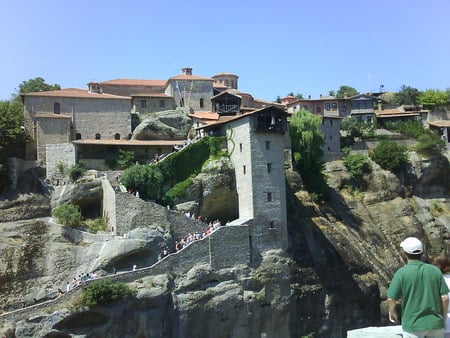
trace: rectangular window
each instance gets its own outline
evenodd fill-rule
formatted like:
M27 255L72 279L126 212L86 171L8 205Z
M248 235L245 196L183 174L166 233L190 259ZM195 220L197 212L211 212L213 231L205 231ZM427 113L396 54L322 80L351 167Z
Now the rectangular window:
M141 108L147 108L147 101L145 100L141 100L140 103Z
M240 151L241 153L243 148L242 147L242 143L240 143L239 146Z
M270 148L270 141L266 141L265 143L266 147L266 150L269 150Z
M269 229L275 229L275 226L274 221L270 221L269 225Z
M267 202L272 202L273 196L272 197L272 192L268 192L267 195Z
M319 114L321 113L321 107L320 106L316 106L316 113Z
M336 111L337 109L337 103L332 103L331 109L333 110L331 111Z
M243 169L243 173L245 176L246 172L246 167L244 164Z
M330 109L330 105L331 104L327 103L325 105L325 111L329 111Z
M334 125L333 124L333 120L330 120L330 126Z
M165 106L165 100L159 100L159 106L160 108L164 108Z
M346 106L341 106L341 112L346 112Z
M270 173L271 173L272 169L272 164L271 163L267 163L267 172Z

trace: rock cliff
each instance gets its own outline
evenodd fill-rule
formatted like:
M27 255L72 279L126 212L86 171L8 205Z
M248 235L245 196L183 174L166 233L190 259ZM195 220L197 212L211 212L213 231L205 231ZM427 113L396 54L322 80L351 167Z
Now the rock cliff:
M288 227L290 244L288 251L268 251L258 266L237 265L231 268L212 270L208 264L200 263L181 275L166 273L140 278L129 284L138 291L135 300L111 306L88 309L75 309L73 298L59 303L50 309L3 321L0 332L10 337L44 336L49 337L162 337L299 337L314 333L316 337L344 337L347 329L386 324L386 289L394 271L404 263L398 245L404 237L414 235L424 239L428 257L449 250L450 190L442 178L450 176L450 168L446 159L423 160L415 156L409 176L396 176L371 163L372 172L364 177L365 191L352 190L348 172L340 161L328 163L325 171L332 193L330 203L316 203L302 188L301 178L294 172L287 172ZM16 221L1 223L0 261L2 274L1 303L13 308L21 305L19 301L29 302L47 297L70 276L94 269L104 274L123 257L132 257L135 252L154 252L150 243L165 244L183 232L184 226L173 232L170 221L162 221L167 227L158 228L151 223L120 238L109 234L93 235L62 227L45 218L33 219L32 214L27 217L15 216ZM217 205L228 205L220 200L222 185L209 182L207 189L193 189L192 196L206 190L217 200ZM133 260L124 259L123 267L127 268ZM209 171L201 175L215 176ZM233 180L224 176L218 180ZM130 208L136 203L130 200ZM141 235L151 231L153 235Z

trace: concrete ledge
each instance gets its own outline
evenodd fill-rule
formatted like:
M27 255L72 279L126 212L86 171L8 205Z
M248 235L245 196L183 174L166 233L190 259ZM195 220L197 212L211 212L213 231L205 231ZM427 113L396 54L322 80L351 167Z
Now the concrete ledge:
M347 332L347 338L382 338L380 337L387 338L398 338L402 336L402 328L400 324L395 326L377 327L370 327L359 329L351 330Z

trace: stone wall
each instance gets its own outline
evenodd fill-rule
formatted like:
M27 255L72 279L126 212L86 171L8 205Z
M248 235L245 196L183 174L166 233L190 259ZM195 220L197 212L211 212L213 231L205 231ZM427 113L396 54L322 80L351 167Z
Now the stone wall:
M103 206L102 215L107 221L108 226L108 230L116 235L117 228L116 224L116 193L109 180L107 179L102 179L103 199L102 204Z
M230 157L235 168L237 187L239 199L239 219L255 219L250 228L250 235L252 246L252 254L256 257L268 249L287 248L287 227L286 202L284 167L285 161L286 135L279 133L254 131L254 115L230 122L228 132L228 147L229 151L233 150Z
M67 179L67 173L70 168L76 163L76 159L75 148L73 144L69 143L63 143L59 144L46 144L46 177L52 181L57 180L63 180Z
M148 276L169 273L173 275L179 275L185 273L198 264L210 264L215 269L230 268L236 265L249 263L248 242L248 226L225 226L220 228L204 239L196 241L178 252L165 257L161 260L151 266L133 271L110 275L96 279L107 279L113 282L118 282L129 283L141 278ZM0 323L15 322L24 318L31 318L45 313L49 313L59 308L69 308L71 304L79 295L88 282L81 287L76 288L56 299L5 314L0 315Z
M37 138L37 159L44 164L46 163L46 153L47 155L46 145L51 144L56 144L67 143L71 141L70 132L70 118L62 118L57 115L55 115L59 117L53 118L37 118L37 128L36 132Z
M34 168L39 166L39 162L35 161L27 161L16 158L9 158L8 167L8 174L11 184L11 189L15 189L17 187L18 179L22 173L31 168Z
M67 117L72 123L73 131L69 138L75 138L76 133L80 133L82 139L94 139L96 134L100 134L102 139L114 139L116 133L120 134L121 138L124 139L131 133L130 98L107 98L103 97L99 93L98 98L92 97L88 98L72 97L61 97L25 96L25 126L30 136L34 138L33 123L37 114L53 114L55 102L60 104L60 114L54 114L61 117Z

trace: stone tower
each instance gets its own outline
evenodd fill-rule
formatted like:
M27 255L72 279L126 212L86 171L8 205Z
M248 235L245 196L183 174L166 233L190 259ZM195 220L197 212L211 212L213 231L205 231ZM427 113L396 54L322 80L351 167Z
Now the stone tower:
M274 106L270 106L258 110L252 113L242 115L234 119L227 124L228 147L231 160L234 165L236 174L236 182L239 204L239 219L233 223L238 224L249 224L249 239L251 251L251 258L254 262L265 251L272 249L285 249L287 245L287 224L285 178L285 149L291 147L287 135L287 123L286 114L283 109Z
M226 72L222 72L212 77L214 79L214 83L225 87L229 89L238 89L238 79L239 77L237 75Z

